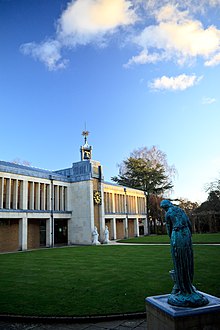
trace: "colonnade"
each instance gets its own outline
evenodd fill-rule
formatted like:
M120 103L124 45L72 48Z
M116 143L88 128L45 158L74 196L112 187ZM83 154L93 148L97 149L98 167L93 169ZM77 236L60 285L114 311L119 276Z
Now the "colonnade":
M19 249L23 251L28 249L28 216L26 215L22 215L24 216L20 219L19 220ZM46 222L46 247L50 247L54 245L54 237L53 233L54 233L53 223L53 219L51 218L46 218L44 219Z
M116 215L117 216L110 217L110 216L105 218L105 220L110 221L110 227L111 225L110 231L111 229L111 235L110 239L116 240L120 237L117 237L117 221L120 220L123 222L123 231L124 237L122 238L127 238L129 237L128 228L129 227L128 224L129 221L133 221L134 225L134 235L135 237L139 237L139 221L140 219L143 221L144 227L144 235L148 235L148 226L147 219L146 217L142 218L128 218L129 217L121 218L120 216L120 218Z
M6 177L0 177L0 209L27 210L46 210L67 211L67 186L56 184L49 180L46 182L20 180L16 178Z
M104 193L105 205L105 213L108 214L116 213L121 214L126 214L124 213L133 214L146 214L146 204L145 197L120 193L116 192L111 192L105 191Z

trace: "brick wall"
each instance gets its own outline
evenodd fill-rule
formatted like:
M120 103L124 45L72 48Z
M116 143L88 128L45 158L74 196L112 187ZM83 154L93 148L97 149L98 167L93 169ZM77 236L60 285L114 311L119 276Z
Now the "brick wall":
M28 249L40 248L40 222L39 220L29 219L28 222Z
M123 221L122 221L118 219L116 221L116 235L117 239L123 239L125 234L124 235L124 230Z
M134 237L134 220L128 220L128 237Z
M0 252L10 252L18 250L19 246L19 220L9 219L5 219L0 221Z

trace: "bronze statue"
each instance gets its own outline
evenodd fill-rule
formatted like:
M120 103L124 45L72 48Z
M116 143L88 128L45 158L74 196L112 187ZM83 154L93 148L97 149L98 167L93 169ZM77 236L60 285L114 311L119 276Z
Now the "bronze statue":
M199 307L205 305L209 303L208 299L201 294L196 289L193 285L194 265L192 242L191 238L192 234L192 230L191 223L188 217L184 211L179 207L174 205L168 200L163 200L160 205L166 212L166 218L165 216L167 232L171 240L171 252L174 266L174 270L171 271L171 276L174 281L174 286L172 291L168 299L168 303L172 305L184 307Z

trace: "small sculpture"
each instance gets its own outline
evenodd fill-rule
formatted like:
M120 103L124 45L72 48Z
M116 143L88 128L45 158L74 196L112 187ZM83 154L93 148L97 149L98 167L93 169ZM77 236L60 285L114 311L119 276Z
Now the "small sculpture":
M92 244L95 245L99 245L100 243L98 240L99 235L97 229L97 227L95 226L93 231L92 232Z
M185 212L180 208L174 205L168 200L163 200L160 205L166 212L166 218L165 216L167 232L171 240L171 252L174 266L174 270L170 271L170 274L174 282L174 286L172 291L168 299L168 303L172 305L183 307L199 307L205 305L209 303L208 299L201 294L196 289L193 285L194 265L192 243L191 237L192 235L192 230L191 223Z
M105 226L104 236L104 240L103 244L108 244L109 242L109 233L108 226Z

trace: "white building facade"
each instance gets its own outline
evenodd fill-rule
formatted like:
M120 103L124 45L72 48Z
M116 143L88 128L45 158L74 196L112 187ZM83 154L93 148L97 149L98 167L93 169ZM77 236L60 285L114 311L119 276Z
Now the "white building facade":
M72 163L72 167L56 171L48 171L7 162L0 161L0 252L23 250L45 247L51 247L59 245L92 244L92 232L96 225L99 235L99 241L103 243L105 226L109 227L109 239L113 240L147 234L146 199L143 191L104 182L101 163L91 159L92 149L88 143L85 135L85 144L81 148L81 162Z

